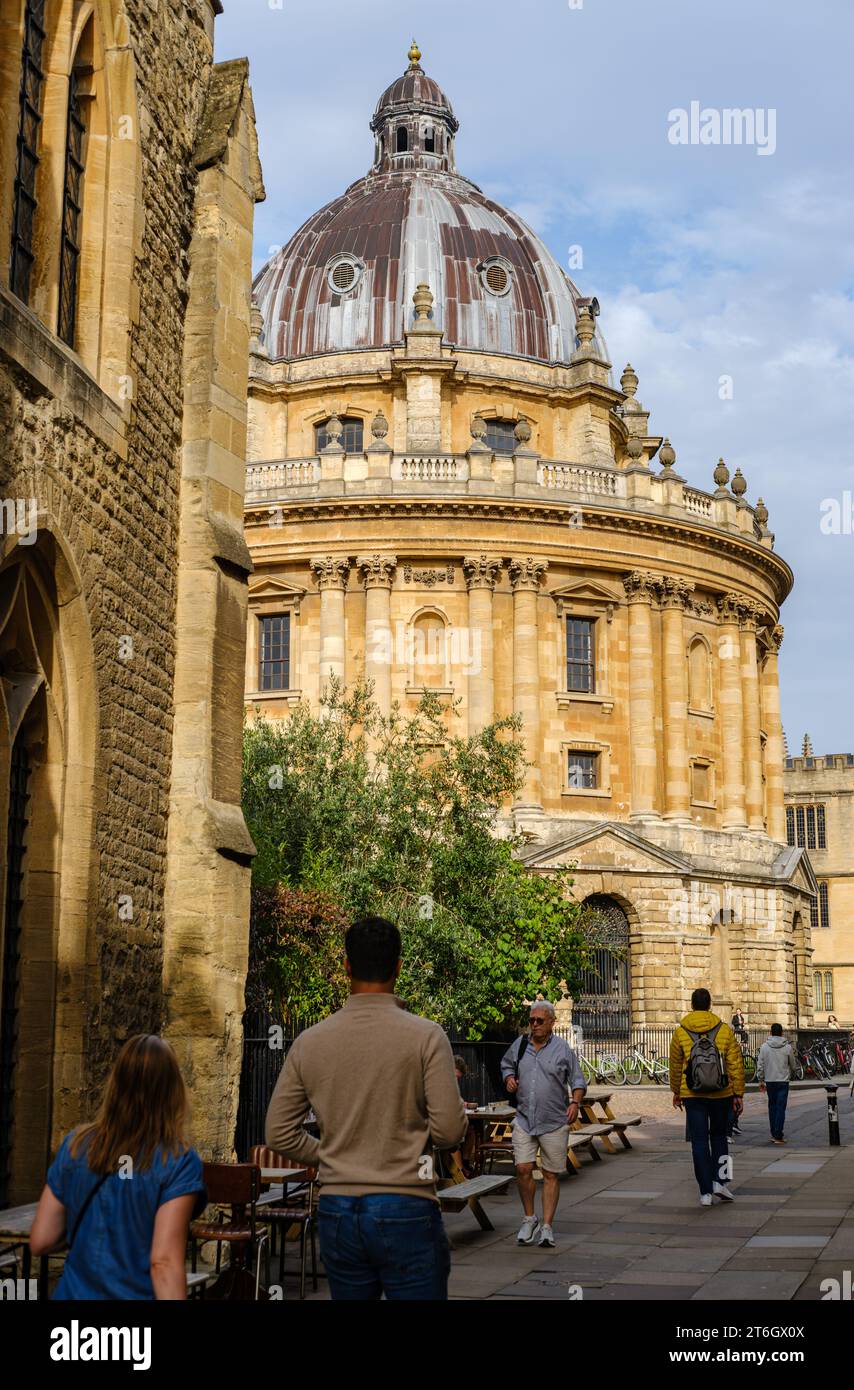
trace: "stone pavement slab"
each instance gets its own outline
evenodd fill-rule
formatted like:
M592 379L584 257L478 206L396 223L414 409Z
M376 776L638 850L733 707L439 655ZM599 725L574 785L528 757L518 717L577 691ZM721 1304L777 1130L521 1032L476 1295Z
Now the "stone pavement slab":
M839 1100L843 1148L826 1147L826 1109L814 1094L802 1093L789 1106L791 1146L783 1153L769 1145L765 1120L748 1122L733 1154L735 1203L700 1208L682 1118L672 1112L646 1118L630 1154L603 1155L603 1162L562 1183L555 1231L558 1245L553 1252L514 1245L521 1214L514 1190L504 1199L484 1201L497 1232L481 1234L466 1211L445 1219L454 1239L452 1297L507 1301L568 1301L570 1285L581 1285L584 1301L696 1301L820 1299L823 1278L839 1278L854 1264L854 1154L843 1146L854 1144L854 1112L846 1098Z

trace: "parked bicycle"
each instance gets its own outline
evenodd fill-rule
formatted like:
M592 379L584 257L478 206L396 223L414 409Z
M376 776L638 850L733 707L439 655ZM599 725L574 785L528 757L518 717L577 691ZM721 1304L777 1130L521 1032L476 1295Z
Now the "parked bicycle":
M645 1076L655 1084L669 1084L669 1067L667 1063L658 1057L654 1049L648 1057L634 1044L631 1054L623 1063L626 1082L631 1085L640 1085Z
M614 1054L605 1054L595 1057L587 1058L584 1053L579 1053L578 1058L587 1083L601 1084L624 1085L626 1080L626 1075L623 1064Z

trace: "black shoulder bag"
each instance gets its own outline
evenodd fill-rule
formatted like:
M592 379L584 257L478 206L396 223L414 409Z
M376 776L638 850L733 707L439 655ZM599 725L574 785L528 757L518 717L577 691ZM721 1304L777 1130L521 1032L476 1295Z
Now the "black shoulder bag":
M530 1038L527 1034L522 1036L516 1058L514 1064L514 1077L518 1084L520 1062L526 1050L530 1043ZM508 1096L508 1103L515 1109L518 1105L518 1089Z
M102 1175L90 1191L80 1209L75 1220L73 1228L67 1239L68 1248L70 1249L75 1239L83 1219L95 1197L110 1175L110 1173Z

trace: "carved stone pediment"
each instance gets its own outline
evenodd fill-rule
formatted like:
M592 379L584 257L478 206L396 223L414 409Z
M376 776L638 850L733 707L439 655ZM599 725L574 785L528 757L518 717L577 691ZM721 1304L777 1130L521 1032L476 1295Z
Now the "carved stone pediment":
M591 872L616 870L640 874L693 875L694 868L690 861L652 843L619 823L610 822L599 826L589 827L549 846L539 848L520 856L526 867L544 869L570 864L578 865L579 869Z

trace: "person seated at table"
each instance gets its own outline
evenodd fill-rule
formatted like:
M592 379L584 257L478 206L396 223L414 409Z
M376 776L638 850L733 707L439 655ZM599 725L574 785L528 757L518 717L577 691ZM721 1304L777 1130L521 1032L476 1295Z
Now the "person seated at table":
M477 1151L477 1133L471 1125L463 1141L462 1149L457 1149L451 1152L451 1160L456 1163L466 1178L474 1176L476 1171ZM465 1061L460 1055L456 1054L453 1059L456 1079L462 1095L467 1073ZM463 1101L467 1110L473 1110L477 1108L476 1102Z
M172 1046L156 1035L139 1034L125 1042L111 1071L95 1121L76 1129L64 1139L48 1174L35 1216L30 1239L31 1254L43 1257L67 1243L70 1248L54 1300L182 1300L187 1297L185 1256L190 1220L206 1206L202 1160L186 1139L189 1096Z

